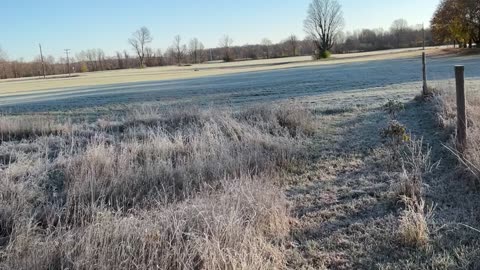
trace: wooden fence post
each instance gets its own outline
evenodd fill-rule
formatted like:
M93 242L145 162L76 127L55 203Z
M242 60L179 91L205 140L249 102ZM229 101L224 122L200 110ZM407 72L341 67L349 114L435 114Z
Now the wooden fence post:
M423 80L423 96L427 96L429 94L427 82L427 76L426 71L427 73L426 60L426 54L424 51L422 54L422 62Z
M465 90L464 71L464 66L455 66L456 87L457 109L457 150L461 153L463 153L467 145L467 125L466 102Z

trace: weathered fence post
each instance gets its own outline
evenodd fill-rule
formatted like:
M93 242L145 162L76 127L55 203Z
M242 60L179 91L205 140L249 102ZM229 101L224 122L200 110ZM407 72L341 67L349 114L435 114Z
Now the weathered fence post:
M427 82L427 76L426 71L427 73L426 60L426 54L424 51L422 54L422 62L423 80L423 96L427 96L429 94Z
M456 87L457 109L457 150L461 153L463 153L467 145L467 125L466 102L465 90L464 73L464 66L455 66Z

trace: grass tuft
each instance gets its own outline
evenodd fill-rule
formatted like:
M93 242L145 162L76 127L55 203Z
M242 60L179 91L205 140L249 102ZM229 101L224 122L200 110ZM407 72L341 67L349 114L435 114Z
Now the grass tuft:
M405 203L407 207L403 212L400 218L399 233L399 237L401 242L406 246L414 248L424 248L428 245L429 241L429 235L428 220L432 214L430 213L425 214L425 204L423 200L417 201L407 198L405 198Z
M0 116L0 141L11 140L17 140L28 139L49 134L55 135L65 133L68 129L68 123L60 124L52 118L44 116L14 116L10 117L4 116Z

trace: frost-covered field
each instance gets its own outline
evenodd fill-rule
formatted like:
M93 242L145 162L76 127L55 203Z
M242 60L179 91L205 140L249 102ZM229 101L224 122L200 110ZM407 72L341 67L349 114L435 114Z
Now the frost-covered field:
M227 268L250 269L479 269L480 244L477 232L462 225L480 228L478 214L479 192L459 177L455 159L442 144L449 144L452 132L438 128L436 103L413 100L421 91L419 56L409 58L339 63L335 65L317 65L275 70L222 75L188 80L160 81L62 89L0 98L0 164L0 269L82 269L94 265L105 269L188 268L222 269ZM466 65L467 96L480 89L479 57L437 57L429 59L429 82L432 87L454 92L453 65ZM381 136L391 120L384 106L391 98L403 104L396 117L411 138L398 149ZM411 209L401 187L408 187L420 181L417 209ZM75 121L86 114L90 114L87 121ZM17 117L4 112L26 113Z
M104 85L73 87L40 91L6 93L5 87L12 83L0 84L0 92L5 92L0 101L0 111L12 113L33 111L42 112L81 110L95 110L100 107L104 110L125 110L124 106L147 103L208 105L223 106L241 106L264 102L289 100L293 98L320 99L330 99L332 103L337 99L356 93L363 95L387 95L387 93L415 93L421 86L421 71L419 52L413 52L401 53L402 57L398 59L379 59L380 56L367 56L358 58L340 59L322 62L298 62L294 64L271 66L262 66L244 68L246 72L240 72L232 67L242 63L234 63L230 69L217 69L216 71L235 73L186 79L170 80L157 80ZM453 57L436 55L428 59L429 80L432 86L452 85L453 73L453 66L457 64L465 64L467 79L471 85L480 77L480 71L476 68L480 62L480 58L476 56ZM135 78L135 72L146 74L153 69L146 70L118 71L118 73L132 73ZM20 88L25 84L43 83L38 81L16 82ZM94 77L103 74L114 74L115 71L88 75ZM83 80L87 78L79 77L71 80ZM178 67L169 67L170 70L182 69ZM369 59L376 59L376 61L366 61ZM126 80L128 76L121 77ZM355 102L352 98L349 102Z
M417 49L406 49L336 55L330 61L311 61L311 57L295 57L275 59L247 61L242 61L230 63L218 63L202 64L184 67L179 67L173 66L149 68L143 70L137 69L99 72L80 74L76 77L70 78L59 78L52 77L47 80L41 80L37 78L19 79L4 80L0 82L0 96L13 94L37 92L43 90L74 87L108 85L112 84L183 79L196 78L217 75L221 75L257 71L261 71L304 66L313 66L346 63L351 62L389 59L415 56L420 54L418 47ZM429 48L429 52L434 53L438 53L438 48Z

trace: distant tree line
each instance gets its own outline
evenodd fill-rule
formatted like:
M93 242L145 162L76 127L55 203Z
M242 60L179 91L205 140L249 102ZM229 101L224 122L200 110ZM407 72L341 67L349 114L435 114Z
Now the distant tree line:
M436 43L433 39L431 29L428 28L424 29L422 25L409 26L406 20L402 19L398 19L393 22L391 27L388 32L383 29L365 29L351 33L347 33L344 37L339 37L340 41L334 49L334 52L339 53L358 52L401 48L422 47L425 40L425 46L432 46L441 43Z
M277 44L266 38L257 44L237 46L229 35L224 35L219 41L217 48L206 48L198 38L193 38L185 42L183 38L178 35L173 38L172 44L167 50L163 51L151 47L153 37L147 27L142 27L134 32L128 40L131 50L118 51L113 55L106 55L102 49L90 49L78 52L70 59L71 72L88 72L173 65L187 65L217 61L238 61L252 59L263 59L311 55L317 58L326 58L331 53L344 53L390 49L427 46L447 43L454 41L465 46L469 42L479 43L480 36L479 19L479 0L443 0L432 20L432 30L424 29L422 25L410 26L406 20L400 19L394 21L389 30L377 29L365 29L353 32L343 33L344 20L341 7L337 0L311 0L304 26L307 37L301 40L295 35L291 35ZM42 76L42 65L40 55L32 61L10 60L5 52L0 49L0 79L25 77ZM52 56L45 56L44 60L46 75L55 75L68 73L65 56L56 59Z
M301 40L293 34L279 43L274 43L268 39L264 39L258 44L235 46L233 39L226 35L221 38L217 48L207 49L198 38L193 38L186 42L179 36L175 36L170 47L164 51L150 47L152 38L142 26L129 40L132 50L117 51L112 55L108 55L101 49L87 49L76 53L70 57L70 63L71 71L79 73L112 70L173 65L187 65L217 61L237 61L251 59L260 59L277 58L312 54L313 50L310 39ZM41 59L39 55L29 62L22 59L11 60L5 51L0 48L0 79L43 76ZM47 54L44 58L46 75L59 75L68 73L66 56L57 58ZM133 40L137 38L144 40Z
M467 48L468 47L472 48L474 43L478 46L480 43L480 0L442 0L437 9L431 21L432 30L436 42L440 43L444 43L448 42L457 44L461 47Z

